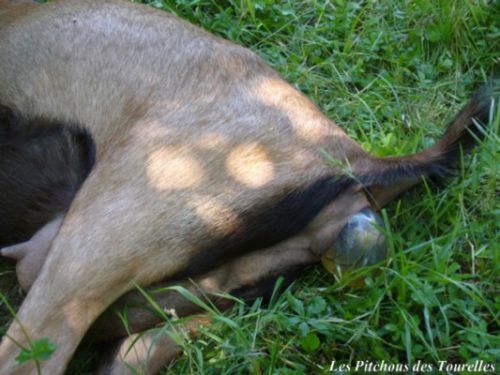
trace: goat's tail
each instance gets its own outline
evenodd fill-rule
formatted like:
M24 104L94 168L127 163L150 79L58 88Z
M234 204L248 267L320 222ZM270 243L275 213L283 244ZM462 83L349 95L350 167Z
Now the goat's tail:
M444 134L438 142L426 150L408 156L398 157L371 158L368 163L364 163L357 168L353 166L354 174L361 184L370 190L377 205L381 207L397 196L420 182L422 177L439 180L453 173L461 159L462 152L468 152L485 134L485 128L492 119L491 117L495 112L495 107L498 103L498 96L499 81L492 81L476 92L448 126Z

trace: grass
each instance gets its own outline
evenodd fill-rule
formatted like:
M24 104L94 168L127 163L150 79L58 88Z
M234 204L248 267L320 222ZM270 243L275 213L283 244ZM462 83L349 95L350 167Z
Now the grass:
M472 363L477 360L499 364L500 352L500 248L498 162L500 158L500 116L489 124L490 130L480 148L466 159L459 175L440 188L425 184L389 205L383 213L389 228L389 257L376 277L364 270L365 286L352 288L347 279L337 282L319 266L310 268L292 286L264 306L259 299L249 306L241 303L223 315L213 311L214 324L202 331L196 340L183 340L184 355L165 370L165 374L279 374L330 373L331 361L354 367L358 361L415 364L419 361L438 368L440 360L450 363ZM500 64L500 4L494 1L425 0L405 1L311 1L229 0L225 1L155 0L150 5L172 12L212 32L252 49L265 59L289 81L309 97L367 150L377 155L408 154L427 147L441 134L446 123L465 101L479 82L484 82ZM20 299L18 289L12 282L13 264L0 263L1 292L14 304ZM73 362L71 373L88 374L94 365L92 348L84 348ZM2 309L1 325L5 328L8 320Z

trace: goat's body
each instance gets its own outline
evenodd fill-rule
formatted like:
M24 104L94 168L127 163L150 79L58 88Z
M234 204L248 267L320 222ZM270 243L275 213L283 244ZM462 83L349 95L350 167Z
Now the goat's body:
M324 151L342 162L348 161L354 172L368 178L374 165L384 170L383 163L369 156L339 128L329 120L306 98L285 82L259 58L250 51L213 36L173 16L144 7L117 1L97 2L84 0L8 9L5 1L0 2L0 102L29 117L38 117L78 123L90 133L96 144L96 165L78 193L53 243L44 267L22 306L18 318L32 339L48 336L58 345L58 351L42 367L47 374L62 373L77 344L98 315L118 297L132 288L134 282L145 285L164 279L195 275L212 270L227 259L276 246L295 238L301 239L294 250L295 266L317 260L350 215L369 204L353 183L344 186L334 175L338 172L323 157ZM12 372L18 348L5 338L0 347L0 374ZM405 174L404 188L397 189L392 196L414 184L426 170ZM27 342L19 325L14 323L7 334L22 343ZM266 253L265 261L282 262L283 254ZM253 276L259 273L258 263L249 268ZM342 202L335 210L335 200L339 196Z

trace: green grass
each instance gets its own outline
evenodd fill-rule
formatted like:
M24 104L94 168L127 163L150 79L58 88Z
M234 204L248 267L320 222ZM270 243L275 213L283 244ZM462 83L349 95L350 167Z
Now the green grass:
M441 188L424 184L387 207L384 214L389 226L390 256L377 276L366 275L365 287L350 288L347 279L337 282L319 266L311 268L284 293L276 296L269 306L258 300L251 306L240 304L224 315L212 311L215 322L194 340L183 341L184 355L164 372L170 374L279 374L328 373L331 362L354 365L363 360L413 364L419 361L435 365L440 361L466 363L481 359L500 366L500 278L500 213L498 176L500 155L500 116L492 122L485 141L472 156L466 157L459 178L450 179ZM427 0L405 1L351 1L189 0L166 1L154 0L152 5L172 12L210 31L254 50L321 108L369 151L378 155L407 154L427 147L441 134L447 122L466 100L478 83L485 81L500 63L500 4L494 1L441 1ZM12 265L0 263L1 290L14 303L19 291L5 275L12 272ZM73 362L72 373L88 373L93 367L92 348L85 348Z

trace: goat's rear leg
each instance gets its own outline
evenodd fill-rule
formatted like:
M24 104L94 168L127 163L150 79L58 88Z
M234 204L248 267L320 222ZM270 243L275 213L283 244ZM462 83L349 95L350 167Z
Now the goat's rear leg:
M15 359L20 351L19 346L28 347L32 341L47 337L56 344L57 350L49 359L41 363L43 373L56 375L63 373L71 356L87 330L104 309L125 292L131 289L135 282L144 285L160 280L163 276L174 273L182 267L191 250L186 235L181 235L172 243L162 235L172 203L149 188L147 179L141 178L141 163L129 158L126 164L116 165L116 160L99 163L81 188L52 244L50 251L41 271L21 307L16 320L11 325L0 345L0 374L27 374L36 372L33 363L17 366ZM173 212L183 212L182 207L176 206ZM154 239L151 230L160 232ZM136 175L131 176L130 167ZM170 220L176 220L173 213Z
M188 318L184 323L174 323L168 331L164 328L149 330L141 333L133 334L128 337L117 341L116 346L104 360L97 372L100 375L129 375L137 373L155 375L165 366L174 360L181 352L182 348L171 335L175 335L181 340L185 340L196 336L199 327L207 325L211 323L210 317L202 316Z

